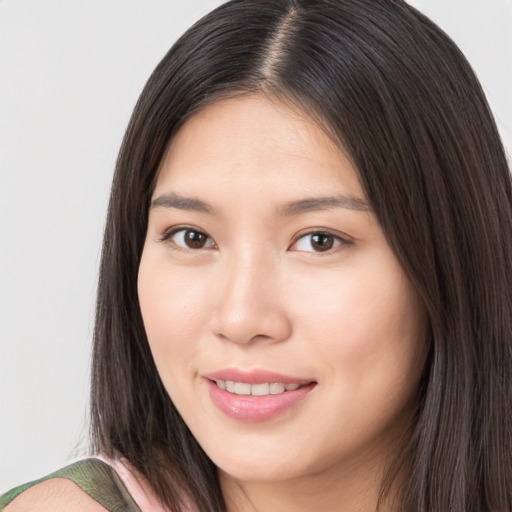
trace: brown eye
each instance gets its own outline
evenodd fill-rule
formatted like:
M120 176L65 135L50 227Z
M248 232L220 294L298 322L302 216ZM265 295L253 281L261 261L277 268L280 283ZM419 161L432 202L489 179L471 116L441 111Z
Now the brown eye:
M190 230L186 230L184 237L185 244L190 248L194 249L198 249L203 248L207 240L207 236L203 233Z
M187 228L189 229L179 229L170 234L170 236L165 238L170 240L179 247L181 248L197 250L215 247L214 246L213 240L205 233L195 229Z
M336 235L326 232L319 232L311 232L301 236L293 245L292 249L296 251L315 253L322 253L330 251L330 250L339 248L344 245L348 245L349 242Z
M320 233L311 235L310 243L312 248L317 252L321 252L326 251L330 249L334 246L334 239L333 235L328 234L324 233Z

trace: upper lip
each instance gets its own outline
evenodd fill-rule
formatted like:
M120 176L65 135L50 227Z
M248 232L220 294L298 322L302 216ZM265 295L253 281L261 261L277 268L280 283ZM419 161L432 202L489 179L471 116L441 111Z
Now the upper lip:
M220 380L245 383L253 384L276 383L290 384L295 383L301 385L315 382L314 379L296 377L262 369L245 370L234 368L227 368L203 374L203 377L212 381L216 381Z

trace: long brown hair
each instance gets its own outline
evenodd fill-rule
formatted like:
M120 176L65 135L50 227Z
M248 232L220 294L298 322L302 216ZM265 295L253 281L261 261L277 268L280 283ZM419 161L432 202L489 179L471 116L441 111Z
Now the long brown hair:
M203 512L226 511L215 467L192 436L163 387L149 350L137 298L137 276L147 225L149 204L156 172L168 142L187 119L205 105L221 97L252 91L294 103L318 121L351 157L367 197L394 252L425 303L430 321L429 351L411 436L382 486L384 493L399 468L407 467L409 479L401 489L397 510L420 512L476 512L512 510L512 282L512 181L495 123L477 79L455 44L433 23L401 0L232 0L200 20L177 41L152 74L135 107L117 161L104 240L98 292L93 360L91 411L93 449L126 458L147 478L164 503L177 512L184 496Z

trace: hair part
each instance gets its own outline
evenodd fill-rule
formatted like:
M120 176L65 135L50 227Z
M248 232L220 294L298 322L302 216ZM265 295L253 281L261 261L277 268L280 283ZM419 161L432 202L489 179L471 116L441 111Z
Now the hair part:
M91 390L92 449L127 458L149 481L165 505L178 512L185 497L203 511L226 511L214 465L191 434L164 389L148 347L137 296L137 274L145 237L151 196L161 158L171 138L190 117L210 103L240 94L257 93L294 105L317 121L350 157L366 195L390 245L424 302L430 322L429 348L413 424L382 485L381 503L399 482L396 510L423 512L494 512L512 510L512 394L512 286L512 192L510 172L494 121L474 72L453 42L429 20L401 0L235 0L222 5L194 25L174 45L150 77L133 112L116 165L103 246L96 313ZM407 470L407 481L398 482L398 475Z

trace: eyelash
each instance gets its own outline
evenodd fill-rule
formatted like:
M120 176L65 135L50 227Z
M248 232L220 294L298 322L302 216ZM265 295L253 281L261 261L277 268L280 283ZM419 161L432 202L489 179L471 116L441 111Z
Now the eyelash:
M290 247L292 247L308 237L312 237L316 235L331 237L333 245L324 251L298 251L315 254L317 256L326 256L347 248L353 243L346 237L344 237L340 234L334 233L331 231L323 229L317 229L315 230L309 230L296 236ZM313 242L310 238L309 245L311 246Z
M197 252L201 250L210 250L217 247L212 238L208 236L205 232L193 226L176 226L165 231L159 241L164 242L171 241L173 250L189 252ZM333 238L333 246L324 251L297 251L314 254L318 256L328 255L348 247L352 245L352 241L345 237L326 229L314 229L300 234L293 239L290 248L306 237L316 235L327 236ZM181 232L185 233L188 231L199 235L203 235L214 244L210 247L203 247L195 248L178 245L172 238L177 234Z
M195 252L199 250L204 249L203 247L197 249L184 247L179 245L171 239L176 235L181 232L187 233L187 231L206 236L208 240L214 241L206 233L199 229L193 226L175 226L165 231L160 239L161 242L172 242L172 249L177 250L188 252ZM209 247L205 249L210 249Z

